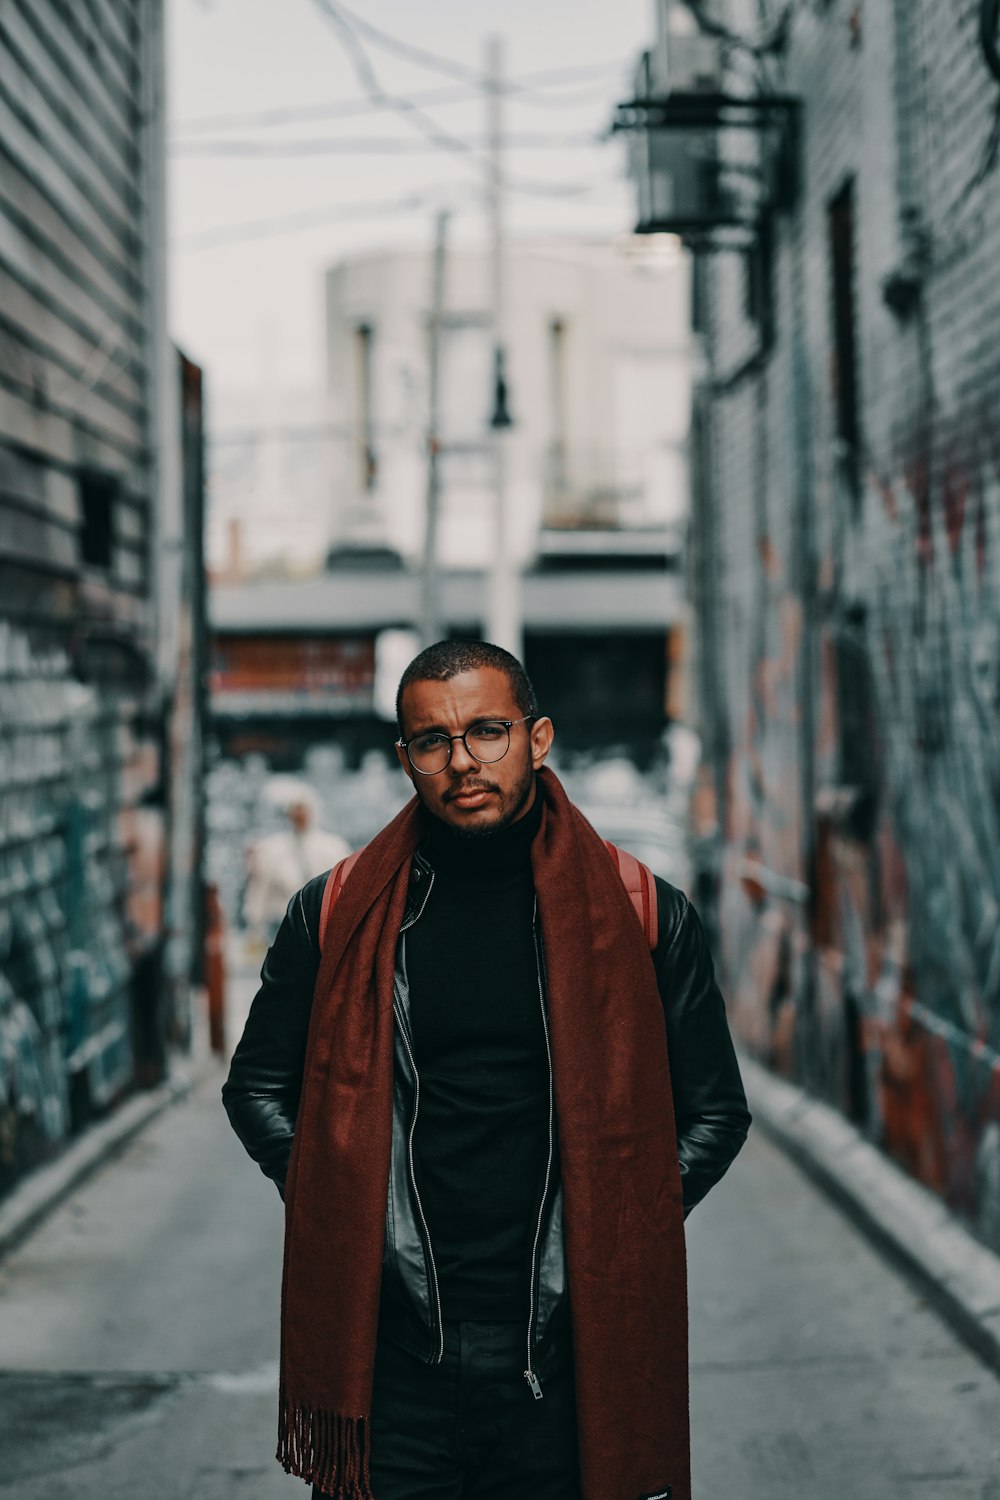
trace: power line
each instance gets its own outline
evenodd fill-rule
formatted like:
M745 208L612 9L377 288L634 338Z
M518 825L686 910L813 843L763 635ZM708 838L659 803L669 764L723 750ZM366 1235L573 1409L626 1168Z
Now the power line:
M583 197L595 191L595 184L584 180L564 182L557 182L519 178L508 178L506 185L509 192L530 196L549 198L560 197Z
M607 105L608 91L606 83L593 83L588 87L577 90L572 95L563 94L553 96L538 89L509 87L503 91L513 104L534 109L557 111L577 110L588 107L597 102ZM612 73L619 75L624 71L624 64L605 70L605 77L609 78Z
M348 118L381 112L385 106L366 97L357 99L300 106L286 106L257 111L199 116L174 122L172 134L197 134L236 128L266 128L309 120ZM600 63L528 74L505 84L504 91L513 101L531 107L561 109L579 108L605 92L599 81L570 97L564 95L553 97L535 91L550 88L564 88L573 82L620 72L625 65L624 61L616 64ZM467 103L480 97L482 91L472 86L420 91L409 96L414 104L436 106Z
M445 55L412 44L378 27L338 0L338 8L342 16L359 35L367 37L373 44L392 54L428 70L467 83L482 93L488 91L488 81L482 71ZM519 84L504 84L502 93L514 91L522 94L534 92L531 83L523 81ZM606 64L596 65L606 69Z
M330 422L319 422L311 424L272 426L258 424L239 428L215 430L209 435L213 447L243 447L256 446L269 441L315 443L320 442L357 441L358 429Z
M745 36L709 15L706 10L705 0L682 0L695 20L702 33L748 54L759 62L770 55L783 52L787 46L792 24L799 8L799 0L788 0L766 34L755 40Z
M314 0L322 15L336 30L342 46L371 106L399 114L435 147L461 156L475 171L480 187L491 166L473 144L448 132L407 97L385 93L368 56L354 29L355 14L331 0ZM400 214L426 205L426 192L387 202L351 204L223 226L188 236L178 242L177 249L192 251L268 238L334 223ZM552 197L582 196L594 190L590 182L549 182L528 179L509 183L511 189L526 195ZM364 21L359 28L370 34L377 30ZM254 143L243 143L244 149L253 144L252 154L264 154ZM388 34L378 32L379 38L385 43ZM483 75L475 74L479 88Z
M384 107L381 103L374 103L367 97L312 105L277 107L265 110L195 117L175 122L172 128L173 134L199 134L235 128L266 128L304 121L346 118L381 113ZM465 102L479 98L476 89L462 88L428 90L412 96L413 102L428 105L442 105Z
M362 35L384 50L426 69L471 85L482 92L487 86L487 81L479 67L472 67L457 60L404 41L374 25L344 5L338 3L338 8L344 20L350 24L358 34Z
M581 90L574 96L563 95L554 97L543 91L550 88L566 86L572 73L578 73L581 78L594 77L596 72L602 78L619 77L634 66L634 58L628 57L615 62L596 65L581 65L579 69L554 70L550 72L524 76L521 80L508 80L500 90L513 103L535 108L552 109L578 108L599 93L606 97L603 85L596 81L587 89ZM559 71L565 71L565 82L560 82L558 76Z
M383 90L368 56L356 33L352 18L331 0L313 0L322 15L335 29L357 77L370 101L379 107L398 113L419 132L441 149L460 155L469 154L472 149L465 141L445 130L410 99L401 95L390 95Z
M490 160L467 141L445 130L408 98L400 95L389 95L382 89L368 55L354 30L353 13L333 0L314 0L322 15L334 26L358 78L372 102L397 113L437 147L461 158L472 169L480 182L488 181L492 170ZM539 181L520 182L508 184L514 191L547 196L574 196L590 191L587 183L550 183ZM372 30L366 22L362 29Z
M373 202L351 203L222 226L184 236L174 242L172 249L184 253L278 237L342 222L359 222L389 217L427 207L442 200L450 185L440 184L403 198ZM559 183L519 179L507 182L510 190L526 196L547 198L562 197L582 197L601 191L602 181L579 183L575 182ZM472 183L464 186L465 196L473 191ZM453 205L451 212L461 211ZM451 192L459 190L452 184Z
M333 154L410 154L439 150L438 142L428 139L422 142L409 139L352 136L348 137L326 137L273 142L236 139L224 139L172 143L172 155L203 158L222 157L279 157ZM504 145L513 150L562 150L591 149L601 144L600 136L583 133L568 135L522 133L508 136ZM469 150L480 150L485 143L478 137L469 139L466 145Z
M425 205L437 190L432 187L399 199L334 205L287 215L242 222L194 233L175 242L175 248L184 251L192 251L271 237L339 222L360 221L392 216L411 211Z

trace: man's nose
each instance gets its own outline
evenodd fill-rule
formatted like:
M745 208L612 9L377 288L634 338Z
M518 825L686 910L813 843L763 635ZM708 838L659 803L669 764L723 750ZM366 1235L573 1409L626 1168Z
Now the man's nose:
M452 749L450 769L455 773L462 773L472 769L477 769L480 763L470 754L464 741L460 736L452 741Z

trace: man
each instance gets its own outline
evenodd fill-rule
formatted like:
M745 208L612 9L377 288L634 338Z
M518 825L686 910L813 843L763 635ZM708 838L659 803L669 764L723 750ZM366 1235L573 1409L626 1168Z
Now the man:
M713 970L696 915L681 892L656 880L657 935L653 952L612 856L544 765L554 735L519 661L491 644L456 641L432 645L409 665L399 686L397 756L417 795L366 849L344 881L319 948L325 880L312 880L293 899L274 944L223 1095L232 1123L251 1154L285 1194L286 1227L278 1458L323 1494L354 1500L690 1500L684 1216L723 1174L744 1141L750 1118Z

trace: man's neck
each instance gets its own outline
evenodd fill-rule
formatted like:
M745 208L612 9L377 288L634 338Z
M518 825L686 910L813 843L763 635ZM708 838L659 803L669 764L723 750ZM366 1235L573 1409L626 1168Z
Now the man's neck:
M512 871L522 865L529 866L531 845L540 825L542 808L542 800L536 784L526 812L521 817L494 830L474 834L464 833L422 808L422 818L425 832L423 843L429 861L436 868L462 869L471 872L481 869Z

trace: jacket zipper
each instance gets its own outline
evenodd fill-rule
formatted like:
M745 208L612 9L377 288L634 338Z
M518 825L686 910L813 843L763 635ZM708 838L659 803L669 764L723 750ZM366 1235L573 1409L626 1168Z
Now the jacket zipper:
M444 1351L444 1335L438 1278L427 1224L415 1178L413 1143L419 1105L419 1079L413 1051L406 1033L401 1014L397 1009L396 1013L402 1039L407 1052L414 1079L414 1104L408 1137L408 1162L411 1186L420 1217L424 1240L425 1253L431 1274L434 1297L438 1346L433 1362L438 1363L442 1360Z
M532 1365L538 1267L538 1254L545 1208L549 1190L554 1152L554 1107L551 1045L544 993L543 968L537 929L537 896L533 910L533 934L536 956L536 975L548 1064L549 1092L548 1155L532 1251L529 1294L529 1313L527 1329L527 1365L523 1375L535 1400L542 1399L543 1393L540 1381ZM438 1280L429 1231L415 1179L413 1143L419 1103L419 1076L401 1008L393 1007L414 1078L414 1104L408 1139L408 1161L410 1180L424 1235L425 1252L431 1272L437 1321L438 1349L433 1362L440 1363L444 1352L444 1333ZM430 871L430 884L421 906L422 910L433 884L434 872ZM419 912L401 928L401 935L419 917Z
M430 1270L436 1316L437 1350L432 1362L440 1364L444 1353L444 1332L439 1285L428 1226L424 1213L415 1177L413 1143L419 1105L419 1076L415 1061L415 1056L407 1032L407 1025L400 1005L394 1011L413 1074L414 1084L414 1102L408 1137L408 1164L411 1186L420 1217L426 1259ZM431 870L429 884L420 909L426 904L435 874ZM419 912L401 928L400 937L412 925ZM432 1321L432 1334L436 1331ZM404 949L404 975L405 971L405 953Z
M550 1184L554 1147L554 1113L552 1055L542 973L542 963L537 926L537 896L533 912L533 937L535 945L538 991L548 1063L549 1092L548 1157L532 1252L529 1295L529 1313L527 1329L527 1363L523 1375L535 1400L542 1399L543 1394L541 1384L532 1366L538 1268L538 1256L544 1212Z

